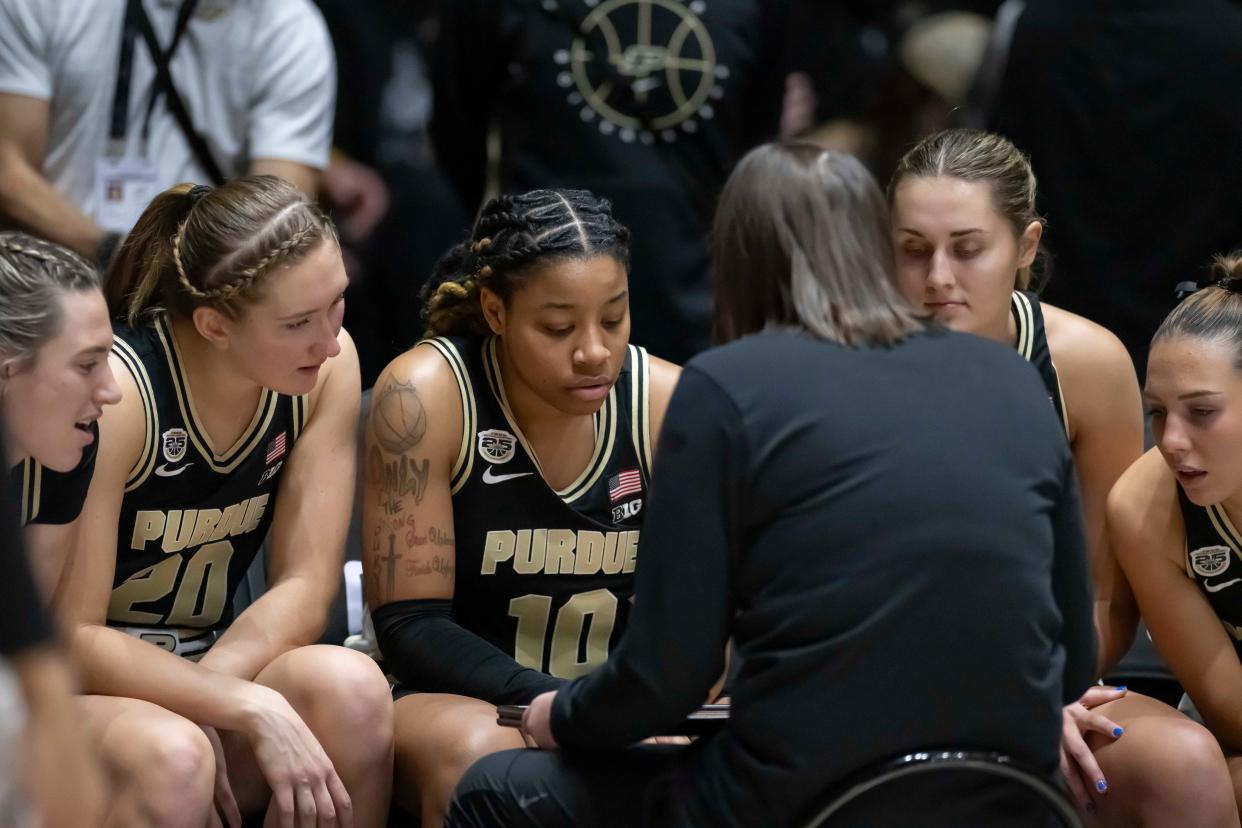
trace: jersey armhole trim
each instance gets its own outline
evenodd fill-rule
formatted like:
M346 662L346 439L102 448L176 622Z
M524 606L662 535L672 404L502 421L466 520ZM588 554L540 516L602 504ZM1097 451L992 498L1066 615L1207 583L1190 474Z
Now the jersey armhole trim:
M652 450L650 428L650 368L649 357L644 348L630 344L631 356L631 405L630 420L632 441L641 466L644 478L649 481L651 477L652 457Z
M1021 356L1029 362L1033 354L1034 332L1034 313L1029 300L1021 291L1013 291L1012 296L1012 311L1017 327L1017 336L1016 349Z
M462 355L454 344L445 337L434 337L420 341L419 345L427 344L437 350L449 366L457 383L462 412L462 436L458 453L453 466L450 481L450 493L456 495L468 479L473 469L473 453L471 449L476 427L477 413L473 391Z
M135 382L143 408L146 433L142 452L127 477L124 492L129 493L144 483L154 469L157 453L157 446L159 426L153 387L150 378L140 357L126 341L116 338L113 344L113 351L125 366Z

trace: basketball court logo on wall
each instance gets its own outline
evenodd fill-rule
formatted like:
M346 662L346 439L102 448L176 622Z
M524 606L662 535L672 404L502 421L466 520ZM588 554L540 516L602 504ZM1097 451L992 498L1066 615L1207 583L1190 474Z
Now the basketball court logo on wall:
M583 121L597 121L601 134L615 135L624 142L675 142L680 134L697 133L701 122L715 117L713 102L725 97L723 85L730 75L729 68L718 63L715 46L701 17L708 7L704 0L583 0L592 10L583 18L570 49L557 51L553 58L561 68L556 83L569 91L567 101L577 108ZM557 11L557 0L544 0L545 10Z

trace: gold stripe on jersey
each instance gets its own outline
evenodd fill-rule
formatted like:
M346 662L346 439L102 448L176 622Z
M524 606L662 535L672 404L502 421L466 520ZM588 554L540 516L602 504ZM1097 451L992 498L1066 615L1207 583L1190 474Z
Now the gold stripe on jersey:
M1232 523L1222 504L1214 504L1206 507L1205 511L1218 534L1233 550L1235 554L1242 555L1242 535Z
M21 511L20 517L22 526L29 523L37 517L40 511L42 466L30 456L23 461L23 477Z
M128 474L124 491L129 493L145 482L155 467L159 449L159 429L158 414L152 382L143 362L137 353L127 342L117 337L113 343L113 352L127 369L135 382L144 411L146 434L141 455Z
M445 337L434 337L418 343L429 345L437 350L449 365L457 384L462 407L462 438L457 458L454 463L450 480L451 494L456 494L466 482L473 468L473 457L472 444L476 430L477 412L473 389L469 381L464 360L454 344Z
M615 446L617 410L616 388L615 384L610 390L604 404L594 416L593 425L596 441L593 456L580 476L566 487L556 492L566 503L570 503L582 496L598 481ZM488 383L500 406L508 425L534 464L540 475L546 479L537 455L519 428L508 402L503 383L496 347L496 337L490 337L483 348L483 364Z
M1070 422L1066 398L1059 375L1054 362L1050 360L1057 383L1057 392L1060 410L1061 421L1068 440L1071 436L1070 431Z
M309 401L307 395L299 395L291 398L292 422L292 440L296 441L306 424Z
M650 378L648 353L641 347L630 345L631 365L631 415L630 420L633 443L645 477L650 480L651 470L651 456L649 402L649 388Z
M200 423L192 394L186 379L178 346L164 316L158 316L155 323L155 329L163 345L180 411L191 441L211 469L220 474L229 474L251 454L264 438L276 412L279 396L269 389L263 389L253 418L232 446L222 452L218 452L212 447L206 430Z
M1015 311L1015 317L1017 325L1017 349L1021 356L1028 361L1032 359L1035 329L1033 309L1028 298L1020 292L1014 291L1012 295L1012 305Z

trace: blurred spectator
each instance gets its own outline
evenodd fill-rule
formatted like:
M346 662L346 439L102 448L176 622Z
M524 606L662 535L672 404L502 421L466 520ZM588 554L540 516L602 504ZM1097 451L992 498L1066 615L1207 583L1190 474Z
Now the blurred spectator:
M470 220L445 176L437 169L428 130L432 109L432 93L427 60L439 30L430 0L316 0L331 31L337 54L339 95L334 140L338 153L325 177L325 189L340 213L348 196L358 199L360 210L341 221L342 242L352 257L345 323L358 347L364 388L370 386L385 364L418 339L421 332L416 295L441 253L455 242ZM349 165L373 172L374 183L352 171L346 183L354 192L337 193L338 173ZM377 211L381 194L384 209Z
M1242 245L1242 112L1233 96L1242 85L1242 9L1229 0L1046 0L1026 4L1015 30L992 125L1030 154L1040 187L1040 207L1048 222L1045 239L1053 255L1053 277L1044 294L1048 301L1101 323L1121 337L1143 376L1147 343L1161 319L1174 304L1174 285L1201 276L1214 254Z
M334 92L333 56L325 25L308 0L0 0L0 221L15 224L105 263L152 196L180 180L210 183L248 172L278 174L307 192L316 190L319 172L328 162Z
M633 230L630 290L634 341L660 357L681 362L708 344L710 287L706 237L719 188L743 150L778 131L787 72L788 0L696 0L678 4L631 0L598 3L585 0L444 0L442 35L433 71L436 92L433 136L441 163L469 209L480 204L487 184L509 193L544 187L585 187L612 200L616 217ZM488 155L489 128L500 144L489 183Z

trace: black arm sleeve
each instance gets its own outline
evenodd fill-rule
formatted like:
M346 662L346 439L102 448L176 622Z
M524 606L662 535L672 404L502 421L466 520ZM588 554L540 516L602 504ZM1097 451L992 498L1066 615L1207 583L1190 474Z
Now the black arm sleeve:
M442 599L393 601L372 611L372 619L386 670L408 688L424 692L451 693L481 699L494 704L524 704L543 692L560 688L565 681L522 666L490 643L460 626L452 616L451 601Z
M744 441L735 404L711 379L689 367L682 374L668 410L659 443L659 471L653 482L643 533L642 557L636 573L635 598L630 624L616 652L593 674L574 681L557 695L552 714L552 730L560 745L585 748L622 746L671 729L706 700L708 690L724 668L724 650L733 614L730 583L741 534L736 527L741 514L738 493L743 491Z
M52 638L51 625L33 579L10 497L10 491L0 491L0 606L4 607L0 628L0 655L13 656L32 647L48 643Z
M1080 507L1076 476L1072 462L1067 460L1063 474L1062 494L1053 516L1054 552L1052 579L1053 595L1062 617L1061 642L1065 650L1065 661L1063 673L1063 697L1066 704L1078 700L1095 678L1096 647L1093 616L1093 601L1086 542Z

